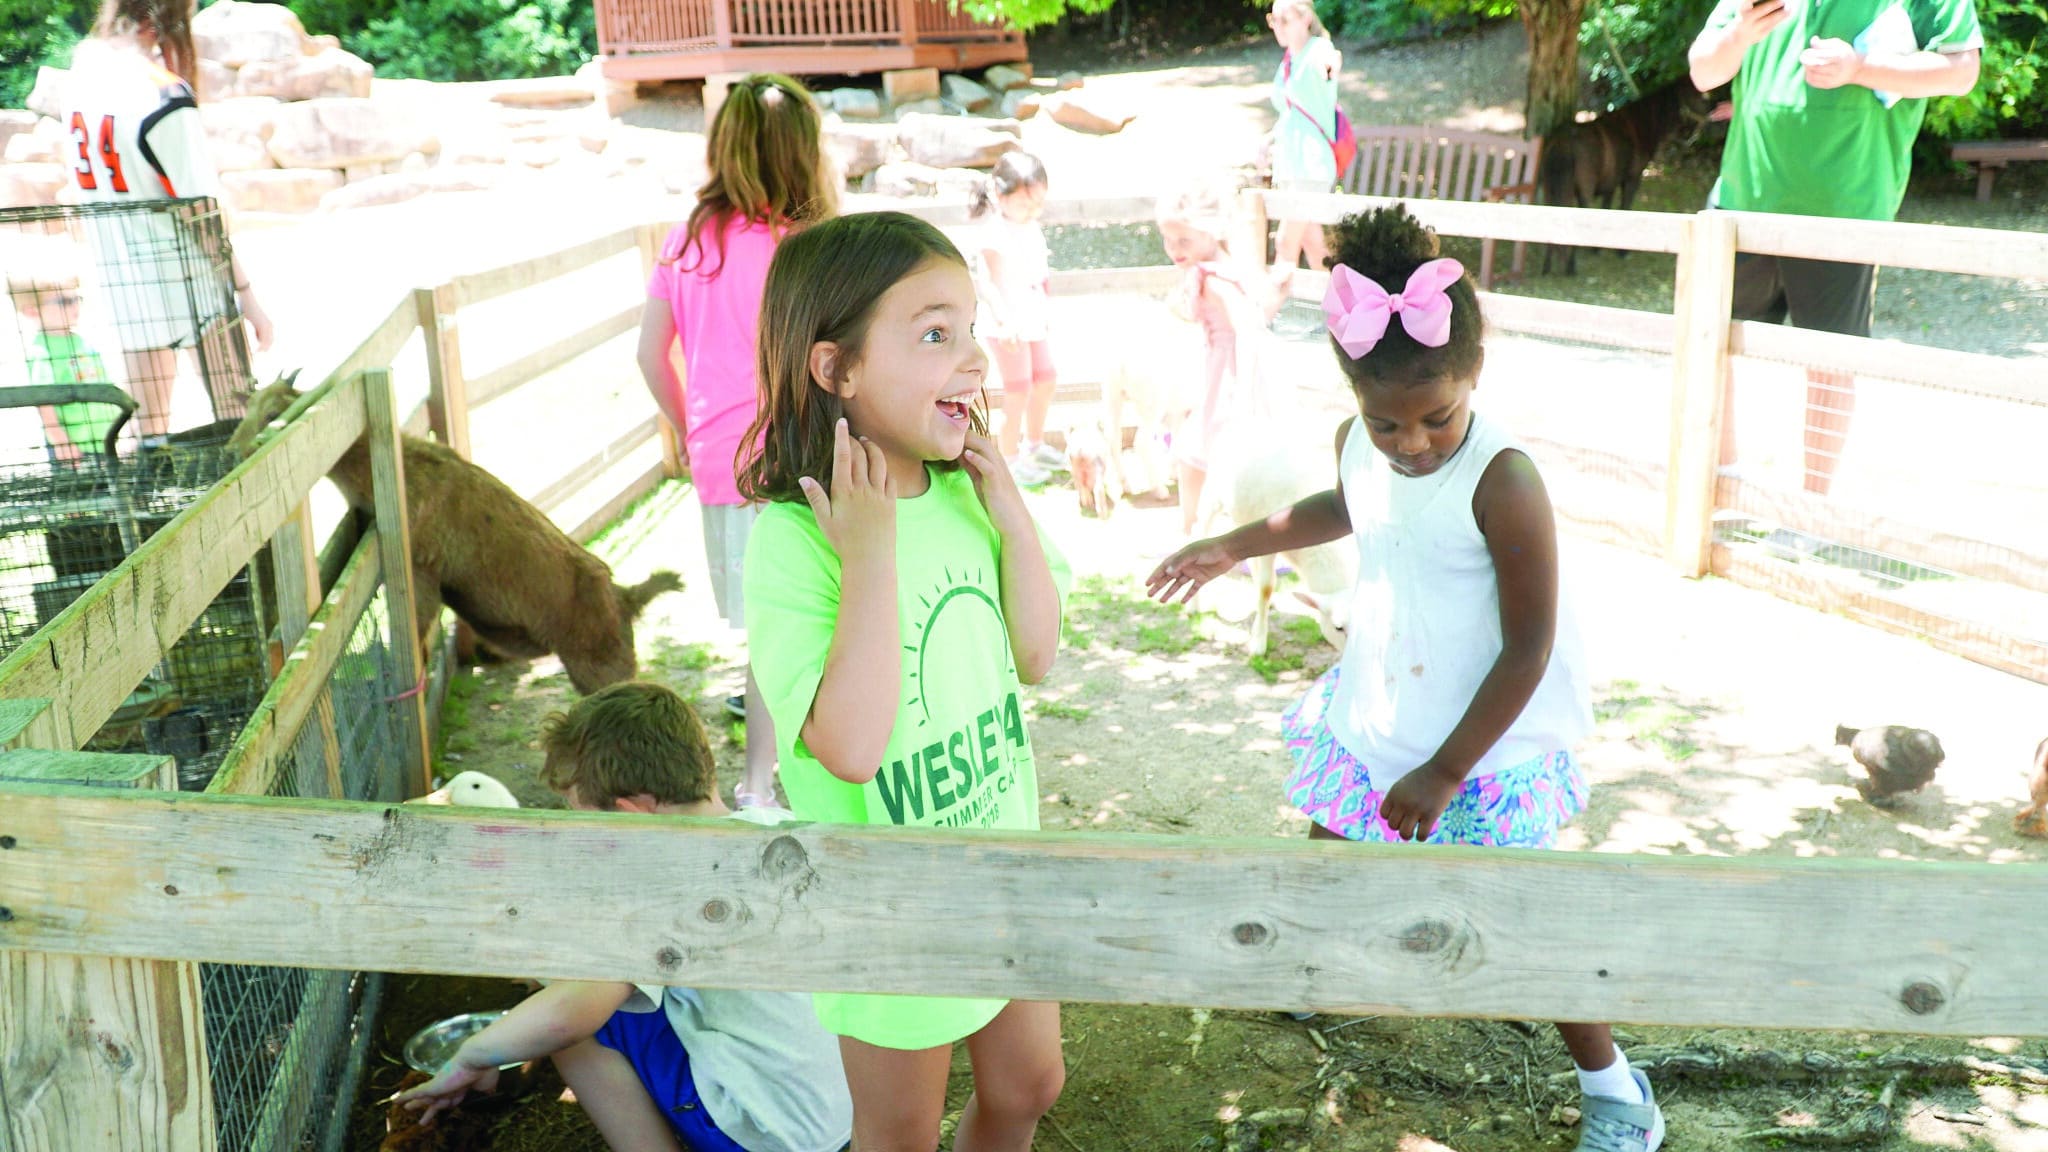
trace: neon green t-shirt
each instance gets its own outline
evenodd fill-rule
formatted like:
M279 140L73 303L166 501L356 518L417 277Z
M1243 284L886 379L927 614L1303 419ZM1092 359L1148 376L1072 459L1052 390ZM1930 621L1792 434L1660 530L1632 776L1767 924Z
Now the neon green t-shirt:
M964 470L932 471L927 493L896 502L898 603L903 642L896 671L901 685L898 714L877 776L862 786L833 777L799 738L822 678L839 611L840 564L807 504L795 502L767 506L750 532L744 571L746 624L751 666L775 724L782 781L793 811L803 819L832 823L1035 830L1039 827L1036 765L1022 718L1019 683L1001 606L999 539ZM1006 1005L1004 1000L820 993L814 998L821 1023L830 1031L889 1048L918 1049L952 1043L980 1029ZM1071 582L1066 561L1040 533L1062 599Z
M30 384L43 386L111 383L100 357L77 333L44 332L35 333L28 354ZM70 443L87 453L102 452L106 435L117 414L106 405L80 402L55 405L58 419Z
M1718 208L1819 216L1887 220L1894 218L1906 189L1913 143L1921 126L1927 101L1921 98L1888 100L1858 83L1824 90L1807 85L1799 56L1812 37L1839 39L1870 52L1887 43L1891 50L1955 52L1982 48L1982 36L1972 0L1791 0L1789 19L1746 52L1734 84L1734 110L1719 177L1708 203ZM1738 0L1721 0L1707 25L1717 29L1735 22ZM1907 21L1913 44L1902 44Z

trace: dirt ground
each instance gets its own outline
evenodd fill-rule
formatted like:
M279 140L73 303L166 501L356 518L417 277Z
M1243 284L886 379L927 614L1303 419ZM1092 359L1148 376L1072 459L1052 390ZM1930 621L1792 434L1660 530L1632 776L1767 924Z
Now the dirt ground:
M1562 846L1588 851L2036 862L2042 847L2010 832L2028 753L2048 712L2048 689L1723 582L1681 582L1648 558L1568 539L1566 560L1587 604L1601 729L1584 756L1595 798ZM1569 1066L1552 1030L1496 1022L1376 1018L1298 1022L1263 1013L1072 1004L1064 1015L1070 1085L1037 1141L1044 1151L1175 1148L1496 1149L1571 1146ZM1279 798L1287 761L1278 738L1278 715L1334 657L1305 616L1288 616L1268 657L1248 661L1242 648L1248 581L1227 582L1212 616L1159 607L1136 598L1134 580L1178 533L1173 511L1124 508L1109 522L1081 518L1069 490L1049 487L1032 504L1076 566L1069 641L1052 676L1030 695L1029 724L1040 755L1043 827L1176 835L1301 837L1305 827ZM458 680L446 713L440 771L480 770L502 779L528 804L554 803L535 781L537 723L571 696L557 663L487 668ZM1744 1135L1779 1124L1834 1124L1867 1106L1882 1077L1779 1084L1744 1075L1717 1082L1660 1075L1674 1149L1717 1150L1760 1146ZM721 700L738 685L740 650L698 583L655 604L640 632L643 673L688 694L713 730L726 787L737 781L744 731L725 719ZM1963 1084L1908 1079L1900 1090L1896 1134L1871 1148L2048 1149L2048 1094L1989 1075ZM1850 788L1845 755L1829 746L1835 723L1922 723L1940 733L1950 755L1934 785L1889 813L1865 805ZM1748 1045L1845 1057L1892 1052L2048 1060L2048 1043L1986 1036L1966 1041L1855 1034L1723 1032L1647 1027L1621 1029L1626 1046ZM697 509L685 484L663 488L596 545L629 580L655 567L701 570ZM363 1100L389 1090L402 1037L435 1017L512 1003L520 992L504 982L395 977ZM594 1130L548 1086L497 1119L498 1149L601 1149ZM364 1110L360 1147L374 1147L381 1121Z

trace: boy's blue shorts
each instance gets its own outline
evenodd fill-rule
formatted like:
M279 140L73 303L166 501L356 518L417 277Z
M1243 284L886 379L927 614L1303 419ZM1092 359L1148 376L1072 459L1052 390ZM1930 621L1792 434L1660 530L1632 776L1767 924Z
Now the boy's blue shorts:
M596 1042L627 1057L645 1087L689 1152L746 1152L741 1146L720 1130L704 1106L695 1087L686 1050L670 1026L663 1010L644 1012L616 1011L595 1035Z

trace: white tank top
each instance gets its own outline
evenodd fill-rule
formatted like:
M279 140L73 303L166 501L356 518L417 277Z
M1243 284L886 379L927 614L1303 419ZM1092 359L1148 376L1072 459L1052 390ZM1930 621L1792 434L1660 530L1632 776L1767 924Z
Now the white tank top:
M1373 447L1361 421L1354 421L1343 448L1339 471L1360 559L1350 629L1327 719L1337 740L1370 770L1373 788L1382 791L1432 757L1457 725L1503 649L1495 568L1473 513L1474 490L1496 454L1520 448L1504 429L1474 412L1465 442L1438 472L1422 477L1399 476ZM1467 779L1487 775L1546 754L1572 749L1591 732L1592 720L1584 654L1567 582L1561 571L1556 631L1549 665L1535 693L1503 737L1472 767Z

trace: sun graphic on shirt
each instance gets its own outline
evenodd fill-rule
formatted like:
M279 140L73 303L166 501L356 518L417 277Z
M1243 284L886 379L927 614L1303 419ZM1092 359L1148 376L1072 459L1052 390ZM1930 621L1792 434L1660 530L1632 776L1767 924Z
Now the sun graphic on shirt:
M1000 605L979 583L986 577L984 569L964 570L956 576L948 566L942 579L917 597L926 612L920 621L913 623L911 640L903 648L915 658L909 677L914 695L908 703L921 709L926 723L932 720L931 696L944 693L949 685L933 683L926 678L928 655L936 645L951 643L971 643L985 634L973 616L984 610L1003 644L1006 666L1010 661L1007 631L1003 624Z

